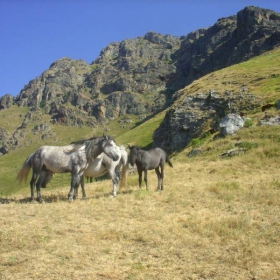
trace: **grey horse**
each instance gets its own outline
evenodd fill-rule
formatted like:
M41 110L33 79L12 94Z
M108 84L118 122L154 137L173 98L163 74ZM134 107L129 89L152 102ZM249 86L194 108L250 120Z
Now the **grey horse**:
M128 158L128 154L126 151L124 146L117 147L119 158L120 160L114 161L104 153L101 153L98 157L89 160L88 166L85 170L81 180L81 186L83 194L83 198L87 197L86 196L84 185L84 176L90 177L90 178L94 177L94 178L102 176L108 172L113 182L113 189L112 196L115 197L117 193L117 188L120 183L120 187L125 187L127 180L127 175L129 167Z
M109 173L113 183L113 189L112 196L115 197L117 193L117 188L120 184L120 187L125 187L127 182L127 175L129 167L128 158L128 154L126 151L124 146L117 147L119 159L115 161L113 160L104 153L102 153L98 156L94 158L90 158L88 161L88 165L84 172L83 176L81 178L81 184L82 194L83 198L87 198L86 197L84 177L91 178L101 177L107 173ZM46 187L52 178L52 174L47 173L45 177L42 177L42 187ZM78 192L75 194L77 199L78 196Z
M94 137L87 140L83 140L82 145L80 141L79 141L66 146L43 146L29 156L23 165L22 169L18 172L17 179L20 181L26 181L30 170L32 167L33 173L30 183L31 193L31 200L35 201L34 192L34 188L36 183L37 196L38 202L43 202L40 190L42 186L44 187L52 178L54 173L60 173L71 172L71 187L68 195L69 201L72 201L77 195L80 182L84 171L88 165L88 161L97 157L102 153L104 153L110 158L114 160L119 160L119 157L117 147L113 139L104 135L103 137ZM73 197L74 190L75 192Z
M167 155L165 151L160 148L154 148L147 151L143 150L140 146L129 146L130 151L129 162L133 167L136 163L139 177L139 187L142 188L142 174L144 170L144 180L146 184L146 189L148 189L148 181L147 174L148 170L151 170L155 169L158 179L158 183L157 190L163 190L164 188L163 184L164 172L164 166L166 161L172 168L173 166Z

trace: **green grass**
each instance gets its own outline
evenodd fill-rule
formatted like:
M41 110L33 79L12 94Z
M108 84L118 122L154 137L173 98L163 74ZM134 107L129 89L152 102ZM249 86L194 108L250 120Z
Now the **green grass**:
M28 108L26 107L19 107L15 105L12 105L8 110L4 110L0 111L0 127L4 127L6 129L11 133L12 133L19 127L20 127L23 121L25 116L28 111Z
M156 115L156 116L142 124L122 134L116 138L116 139L118 143L134 145L140 145L143 147L148 147L152 144L153 140L153 135L154 131L158 128L160 124L163 120L164 119L165 111Z

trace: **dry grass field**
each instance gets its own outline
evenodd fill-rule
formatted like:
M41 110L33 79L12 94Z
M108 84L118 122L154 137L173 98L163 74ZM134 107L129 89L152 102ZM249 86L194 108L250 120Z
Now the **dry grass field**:
M68 187L56 188L49 187L42 190L46 204L32 204L28 202L29 190L25 188L22 192L2 200L1 208L0 225L0 279L155 279L260 279L265 280L280 279L280 194L279 153L274 155L260 147L236 158L224 159L217 156L188 159L184 153L172 158L174 168L166 167L165 190L161 192L156 192L156 176L153 170L149 172L150 190L138 190L137 175L129 175L128 186L120 190L116 198L108 197L112 187L110 180L95 182L86 186L88 198L84 200L79 199L70 204L67 200ZM208 145L208 149L225 145L226 139ZM277 146L270 145L270 149L276 149Z

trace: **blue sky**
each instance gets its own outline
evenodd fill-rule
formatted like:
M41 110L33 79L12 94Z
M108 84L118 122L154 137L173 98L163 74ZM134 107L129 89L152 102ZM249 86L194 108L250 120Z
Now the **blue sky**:
M246 6L256 6L280 12L280 0L236 0L232 1L220 0L96 0L0 0L0 96L9 93L15 96L19 94L21 89L33 79L42 74L55 61L63 57L69 57L75 59L82 59L89 63L96 59L102 49L110 43L143 36L149 31L153 31L163 34L170 34L176 36L186 35L192 31L213 25L219 18L234 15Z

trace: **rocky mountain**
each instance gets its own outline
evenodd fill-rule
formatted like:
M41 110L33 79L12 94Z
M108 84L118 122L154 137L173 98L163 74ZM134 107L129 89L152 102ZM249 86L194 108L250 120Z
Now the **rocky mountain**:
M177 70L178 70L174 84L181 88L198 78L212 72L240 62L245 61L266 51L279 46L280 38L280 15L272 11L253 7L247 7L236 15L232 17L219 19L215 25L205 30L199 30L193 33L189 34L182 44L176 55L178 55ZM229 113L236 113L245 112L262 106L264 102L253 94L248 92L245 84L241 91L233 92L227 91L225 85L225 92L217 92L211 90L207 92L203 91L193 96L186 95L182 97L180 101L168 111L163 122L160 126L154 133L154 145L161 147L170 153L183 148L189 144L192 139L202 136L204 133L209 132L213 133L219 130L219 121ZM235 84L239 81L231 81Z
M234 16L219 19L214 25L206 29L201 29L187 35L183 41L179 50L174 55L177 59L175 64L177 71L174 80L171 84L176 89L182 88L197 79L209 73L249 59L273 48L280 45L280 14L273 11L251 6L243 9Z
M98 58L89 65L86 61L63 58L53 63L50 68L25 86L17 97L7 95L0 98L0 110L6 110L13 104L20 106L28 106L32 112L41 108L49 117L53 123L75 126L89 126L93 127L128 114L138 115L152 115L169 107L180 95L178 91L204 75L259 55L280 45L280 14L273 11L250 6L245 8L233 16L219 19L213 26L195 31L185 36L179 37L149 32L144 36L113 43L102 50ZM200 105L201 113L197 114L190 111L186 115L182 115L186 119L195 119L195 127L201 127L200 119L207 114L214 126L216 113L222 117L226 112L227 101L240 98L239 96L231 95L228 100L220 99L215 95L204 94L203 96L193 97L182 102L182 108L170 109L164 121L155 134L155 143L170 147L170 152L177 148L178 143L177 138L190 139L202 131L190 127L189 123L179 124L182 120L174 113L184 111L196 100ZM173 142L161 143L163 127L171 127L175 129L168 132ZM257 106L249 94L246 99L253 106ZM216 109L215 114L207 111L209 107ZM180 142L180 147L187 144L189 140ZM184 127L184 134L177 133ZM188 133L193 130L197 132Z

